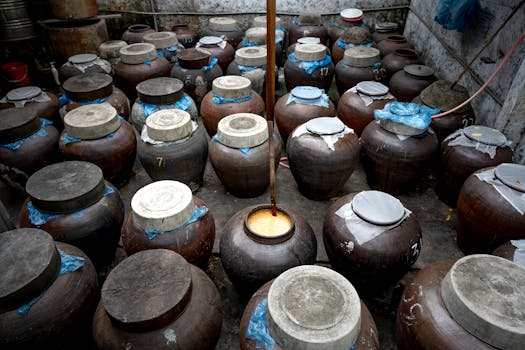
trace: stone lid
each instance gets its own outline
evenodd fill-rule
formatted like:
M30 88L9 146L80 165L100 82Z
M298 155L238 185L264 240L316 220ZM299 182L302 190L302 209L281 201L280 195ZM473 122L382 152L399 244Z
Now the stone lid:
M80 102L91 101L109 96L113 93L113 79L110 75L103 73L84 73L82 74L76 75L69 78L63 83L63 88L67 94L68 97L73 101Z
M441 283L441 293L443 301L452 318L470 333L481 340L499 349L522 349L525 341L525 323L523 318L525 313L525 270L512 262L497 256L479 254L466 256L458 260L449 271Z
M145 123L147 128L148 136L154 140L170 142L183 139L192 135L193 127L190 114L182 110L176 109L163 109L152 114L147 118Z
M232 31L236 29L237 29L237 22L234 18L226 17L213 17L209 19L209 26L212 30L221 31Z
M302 44L295 47L295 55L297 59L304 61L316 61L324 59L326 56L326 47L321 44Z
M256 16L254 19L254 27L265 27L266 29L267 24L267 20L266 16ZM275 17L275 21L276 27L282 26L282 22L281 18L277 17Z
M267 62L267 49L264 47L245 47L238 49L235 53L235 62L240 65L247 66L265 66Z
M20 108L16 107L14 108L0 110L0 143L5 144L20 140L33 134L41 128L41 124L36 111L30 108Z
M209 51L202 48L187 48L189 49L182 50L178 52L177 57L180 67L188 69L199 69L210 64L211 55Z
M69 62L73 64L84 64L89 63L94 61L98 58L97 55L93 54L78 54L76 55L70 56L68 59Z
M357 91L366 95L371 96L381 96L387 94L389 90L389 88L381 83L372 81L362 81L364 82L359 82L356 86Z
M303 13L305 14L300 14L297 19L297 23L304 25L306 25L321 26L323 23L321 17L321 15L317 13Z
M297 39L297 43L302 44L320 44L321 42L321 41L319 37L302 37Z
M362 20L363 16L363 11L359 9L355 8L346 8L348 9L343 9L340 13L340 15L344 21L356 22Z
M423 65L415 64L410 64L412 65L407 65L403 68L406 73L419 77L430 77L434 74L434 70L431 67Z
M6 97L8 101L18 101L27 100L38 96L42 93L42 89L36 86L26 86L24 87L16 88L12 90L11 90L7 93Z
M308 100L314 100L318 99L324 94L324 90L317 87L309 86L297 86L290 91L290 94L298 98Z
M115 58L119 58L120 56L120 49L128 45L125 41L121 40L112 40L101 43L98 49L99 53L101 57L106 59Z
M370 31L366 28L357 26L353 26L346 29L340 37L340 40L346 43L350 43L358 45L359 44L366 44L372 41Z
M282 349L314 349L319 350L350 349L357 340L361 326L361 306L360 299L355 289L349 281L337 272L324 267L312 265L304 265L289 269L276 278L270 287L268 295L267 318L268 327L272 336Z
M145 230L149 230L170 231L180 227L190 219L194 211L195 207L191 190L187 185L177 181L166 180L151 183L138 190L132 198L131 205L134 220L137 225Z
M128 64L141 64L147 61L156 59L157 55L156 50L154 45L149 43L134 43L126 46L120 49L120 56L123 63Z
M523 165L511 163L502 163L495 168L495 176L503 183L509 187L520 192L525 192L525 166Z
M465 87L458 84L452 89L450 87L451 83L444 80L439 80L431 84L421 92L420 97L423 103L433 108L437 108L444 112L449 110L461 104L469 98L469 94ZM469 104L454 113L460 113L464 112L470 108L470 104Z
M109 104L104 103L102 104L92 104L81 106L72 110L65 115L64 122L65 130L69 136L83 140L91 140L104 137L114 132L120 128L122 122L119 117L117 110Z
M261 116L251 113L237 113L228 116L220 120L218 124L217 135L221 143L232 148L243 148L254 147L263 144L268 138L268 128L266 120Z
M398 199L387 193L379 191L370 190L368 191L363 191L355 195L352 201L352 209L354 213L364 220L375 225L391 225L400 221L405 216L405 208Z
M245 34L245 38L247 42L252 43L256 43L260 45L262 45L266 44L266 39L267 31L265 27L257 27L253 28L250 28L246 30Z
M356 46L357 47L351 47L345 50L343 60L345 64L355 67L371 67L380 61L380 52L377 48Z
M114 323L124 329L138 331L146 331L161 328L173 322L184 309L190 300L192 288L191 268L185 259L180 255L172 251L164 249L152 249L136 253L125 259L114 268L109 274L103 285L101 292L101 300L105 310Z
M157 32L144 35L143 39L145 43L149 43L154 45L156 49L161 49L170 47L178 44L178 40L175 33L170 31L165 31L161 32Z
M246 97L251 94L251 81L247 78L240 76L230 75L219 77L213 80L212 87L213 92L221 97L226 98L237 99Z
M223 39L217 36L205 36L199 39L199 43L202 45L218 45L222 43L223 41Z
M483 144L495 146L502 146L506 144L507 140L503 133L496 129L478 125L473 125L462 129L463 135L469 139L475 141L479 142Z
M329 117L319 117L310 120L306 122L306 129L311 133L319 135L332 135L340 133L345 130L345 124L337 118Z
M52 213L64 213L73 212L88 207L102 198L105 188L105 184L102 171L97 165L83 161L68 161L50 165L43 168L33 174L28 180L26 184L26 190L34 206L41 211Z
M159 105L170 104L181 99L184 93L183 89L184 85L182 81L178 79L169 77L158 77L156 78L148 79L136 85L136 88L139 100L145 103Z
M380 32L387 32L396 31L398 28L398 24L394 22L381 22L375 24L375 31Z
M22 228L1 233L0 256L0 272L2 279L0 286L0 314L19 307L40 295L53 284L60 271L61 259L52 237L44 230L30 228Z

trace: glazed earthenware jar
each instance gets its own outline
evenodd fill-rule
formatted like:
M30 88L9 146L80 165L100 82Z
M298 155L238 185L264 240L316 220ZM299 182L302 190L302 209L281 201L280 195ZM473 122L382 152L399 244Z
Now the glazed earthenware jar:
M197 42L199 37L198 33L194 30L187 24L176 24L171 27L172 32L176 33L178 41L186 48L191 48L195 46Z
M376 44L383 40L387 37L391 35L399 35L398 28L398 24L393 22L380 22L375 24L374 30L372 34L372 39Z
M88 73L99 73L112 74L112 68L110 62L104 59L100 58L94 54L78 54L68 58L68 61L61 66L58 71L59 71L60 81L63 82L69 78L79 74Z
M284 66L284 77L287 90L290 91L295 87L305 85L318 87L328 91L332 82L334 74L334 65L329 55L327 55L326 46L319 44L304 44L296 46L294 54L290 54Z
M224 40L220 37L216 36L207 36L200 38L196 46L204 49L210 52L211 56L219 59L217 63L225 73L226 69L233 60L235 56L235 50L231 44Z
M165 57L171 65L173 67L177 62L177 56L178 52L186 48L181 44L179 42L175 33L168 31L158 32L148 34L144 36L143 41L154 45L157 51L157 55Z
M408 42L407 38L402 35L393 34L388 36L376 44L375 47L380 50L381 56L382 58L389 54L394 52L398 49L414 49L413 45L409 42Z
M373 44L369 30L367 28L356 26L346 29L344 32L334 43L331 51L334 64L336 64L343 59L344 55L346 49L353 47L371 47Z
M343 59L339 61L335 67L335 77L337 89L340 96L342 96L348 90L363 81L375 81L385 83L386 71L382 66L379 57L379 52L376 48L360 47L352 47L345 50Z
M410 65L419 64L420 61L415 50L408 48L404 48L400 49L397 49L393 52L383 57L382 61L382 65L386 71L387 78L388 82L396 72L403 70L406 65Z
M96 0L67 1L52 0L48 2L51 6L51 10L53 17L61 19L69 20L74 19L81 19L93 17L97 16L98 12L98 8Z
M134 24L129 26L123 34L121 39L129 44L142 43L144 35L155 32L149 25L143 24Z
M243 33L238 27L237 22L234 18L226 17L213 17L209 19L208 26L202 29L203 36L213 36L224 37L226 41L236 48L238 44L242 41Z
M328 30L323 24L320 14L309 13L311 14L302 14L295 18L290 26L289 31L289 43L291 44L296 43L299 38L304 37L319 37L323 45L327 46L329 43L329 37Z
M436 80L433 69L430 67L422 65L411 64L403 67L403 69L397 72L391 77L389 85L390 92L395 96L398 101L403 102L409 102L419 95L422 91Z

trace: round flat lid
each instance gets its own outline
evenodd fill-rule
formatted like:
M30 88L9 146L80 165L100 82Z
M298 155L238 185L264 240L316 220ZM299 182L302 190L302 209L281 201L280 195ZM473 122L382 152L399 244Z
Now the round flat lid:
M266 120L262 117L258 115L250 113L237 113L227 116L219 121L217 132L218 137L221 143L232 148L245 148L254 147L263 144L268 138L268 128Z
M450 89L451 83L444 80L439 80L431 84L421 92L420 97L423 103L433 108L438 108L442 111L447 111L461 104L469 98L469 93L464 87L458 84L457 83L453 89ZM468 105L457 111L456 113L464 112L470 108L470 103Z
M191 69L199 69L209 64L211 56L211 53L207 50L203 48L190 48L178 52L177 56L180 66L184 68Z
M351 47L345 50L343 60L346 64L355 67L371 67L380 61L380 53L378 49L370 47L354 46L356 47Z
M267 49L264 47L246 47L238 49L235 53L235 61L240 65L257 67L258 66L265 66L267 57Z
M205 36L198 40L201 45L218 45L223 42L223 39L219 37L215 36Z
M228 98L235 99L247 97L251 94L251 81L247 78L241 76L229 75L216 78L212 84L212 88L213 92L220 96L224 98Z
M1 110L0 111L0 135L1 137L0 142L5 144L20 140L33 134L41 128L41 123L37 116L37 112L31 108L20 108L17 107Z
M128 45L125 41L121 40L109 40L111 41L107 41L100 44L99 49L100 56L107 59L112 58L119 58L120 56L120 49Z
M170 47L178 44L178 40L175 33L170 31L166 31L162 32L157 32L144 35L143 39L145 43L149 43L154 45L156 49L161 49Z
M366 221L376 225L391 225L400 221L405 216L405 208L398 199L386 193L378 191L364 191L355 195L352 201L352 209L356 215Z
M363 17L363 11L359 9L355 8L347 8L349 9L344 9L340 12L340 16L344 19L352 21L353 20L361 20Z
M321 44L302 44L296 46L295 51L295 55L297 59L304 61L316 61L324 59L326 56L326 47Z
M149 43L136 43L134 44L128 45L120 49L120 53L121 61L126 64L142 64L147 61L156 59L157 55L156 49L154 45Z
M350 282L337 272L324 267L308 265L304 265L287 270L274 280L269 290L268 299L267 323L272 336L283 349L350 349L357 339L360 331L361 323L361 306L359 297L355 289Z
M0 314L16 308L35 298L52 285L59 273L61 260L53 239L48 233L42 230L29 228L23 228L0 233L1 243L0 248L0 272L2 279L0 286Z
M321 97L325 91L321 89L316 87L308 86L296 86L298 87L293 88L290 93L295 97L302 99L309 100L315 100L321 98Z
M27 100L38 96L42 93L42 89L36 86L24 86L26 87L22 87L14 89L9 91L6 96L8 101L18 101Z
M356 86L357 91L366 95L371 96L381 96L386 94L389 92L389 88L386 86L378 82L370 81L361 81L363 82L359 82Z
M321 43L320 38L316 37L302 37L297 39L297 43L302 44L319 44Z
M214 17L209 19L209 25L211 29L219 31L231 31L235 30L237 25L237 21L233 18L225 17Z
M256 27L254 28L250 28L246 30L245 37L246 41L252 43L256 43L260 45L262 45L266 43L266 39L267 31L265 27Z
M170 231L179 227L188 221L191 217L195 208L191 189L186 185L178 181L164 180L152 183L143 187L136 192L131 201L131 206L136 224L146 230Z
M316 13L303 13L305 14L300 14L297 19L297 22L302 25L308 25L319 26L323 24L322 19L320 14Z
M523 318L525 313L525 270L512 262L497 256L479 254L466 256L460 259L454 264L441 283L441 292L444 303L451 316L464 328L476 337L493 346L502 349L522 349L525 338L525 323Z
M67 134L75 138L83 140L90 140L104 137L114 132L120 128L122 122L119 117L118 113L114 107L106 103L101 104L92 104L78 107L67 113L64 118L64 124Z
M155 140L169 142L183 139L192 135L193 128L190 113L176 109L166 109L155 112L146 119L146 125L149 137Z
M266 16L256 16L254 19L254 26L257 27L266 27L267 23L267 20ZM279 17L275 17L275 23L276 27L278 27L282 25L282 21Z
M346 125L342 121L337 118L329 117L321 117L312 119L305 123L306 125L306 129L310 132L314 134L321 135L332 135L340 133L344 131Z
M105 188L105 184L102 171L97 165L88 162L80 161L69 161L58 163L47 166L34 173L28 180L26 184L26 190L33 204L36 208L45 212L54 213L64 213L73 212L87 207L98 201L103 195Z
M63 87L70 99L77 102L91 101L109 96L113 93L113 79L110 75L103 73L85 73L70 77L63 83Z
M394 22L379 22L381 23L376 23L375 28L376 31L381 32L387 32L394 31L398 29L398 24Z
M407 65L403 68L406 73L416 76L421 77L430 77L434 74L434 70L431 67L423 65L413 64L411 65Z
M511 163L504 163L499 165L495 169L495 176L503 183L509 187L513 189L521 192L525 192L525 166L523 165Z
M68 58L68 61L73 64L84 64L92 62L96 60L97 59L97 55L93 54L76 54L78 55L74 55Z
M101 299L105 310L111 318L124 328L141 331L161 328L170 323L183 311L191 298L192 282L190 266L184 258L175 252L164 249L153 249L139 252L132 255L121 262L110 272L101 290Z
M499 146L504 145L507 141L505 135L496 129L483 126L473 125L468 127L467 127L462 130L463 135L469 139L475 141L488 145Z
M184 85L182 81L178 79L169 77L158 77L143 81L136 85L136 88L138 96L141 101L146 103L159 105L166 104L170 104L182 98Z

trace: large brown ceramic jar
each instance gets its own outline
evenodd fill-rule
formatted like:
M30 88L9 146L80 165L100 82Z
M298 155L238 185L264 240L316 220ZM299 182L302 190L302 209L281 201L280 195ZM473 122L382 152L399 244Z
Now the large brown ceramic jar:
M327 94L321 89L309 86L297 86L289 93L280 98L275 105L275 120L284 144L286 144L289 136L296 127L314 118L321 117L332 117L336 116L335 106L330 100Z
M327 93L332 82L334 74L334 65L329 55L327 55L326 46L319 44L303 44L296 46L294 54L290 54L284 66L284 77L287 90L290 91L297 86L315 86L324 89Z
M247 207L231 217L224 226L220 241L220 252L222 265L229 278L240 293L249 295L265 283L292 267L308 264L314 264L317 252L317 243L313 230L304 218L295 211L280 207L277 210L276 216L272 216L270 206L265 205Z
M178 55L178 62L171 71L171 76L180 80L184 83L184 91L199 105L206 93L212 89L212 83L215 78L223 75L222 68L217 64L218 59L211 56L209 52L204 49L194 48L181 51Z
M445 349L452 350L475 349L485 350L506 349L518 349L522 348L523 328L522 315L525 309L523 299L524 274L521 268L503 258L485 255L470 255L455 262L447 261L430 264L420 271L405 289L398 308L396 322L398 345L399 350ZM503 314L500 310L510 310Z
M355 8L348 8L340 11L340 18L333 22L328 30L329 32L329 42L330 48L337 40L348 28L355 27L366 27L363 21L364 17L362 10Z
M387 78L388 82L394 74L399 71L402 71L405 66L418 64L421 63L415 50L408 48L403 48L401 49L397 49L393 52L383 57L382 62L381 60L382 66L386 71Z
M128 256L144 250L153 249L168 249L180 254L190 263L206 268L211 254L215 236L215 227L213 215L202 200L193 196L190 187L180 182L168 180L153 182L138 190L132 198L131 203L132 212L128 214L122 229L122 241Z
M215 78L213 82L212 91L208 92L201 103L201 114L203 123L209 136L212 137L217 133L217 126L220 120L229 115L237 113L251 113L264 116L265 110L264 102L260 95L253 91L251 86L251 82L248 78L232 75Z
M378 43L376 43L375 47L380 50L381 57L385 57L387 55L394 52L398 49L414 49L413 45L402 35L397 35L393 34L395 35L390 35L385 38Z
M210 52L211 56L217 58L218 62L217 63L221 68L225 72L230 63L233 61L235 55L235 51L232 45L227 42L220 37L216 36L206 36L199 39L199 41L196 46L204 49Z
M348 90L363 81L370 81L385 82L386 73L384 67L383 69L379 57L379 52L376 48L360 47L352 47L345 50L343 59L335 66L335 77L337 89L340 96L342 96Z
M165 57L171 65L173 67L177 62L177 56L178 52L186 48L181 44L179 42L175 33L168 31L163 32L158 32L152 33L145 35L143 39L145 43L149 43L154 45L157 51L157 55L160 56Z
M266 46L267 40L267 31L266 27L255 27L247 29L245 36L242 41L238 44L237 49L245 47L253 47ZM275 38L276 42L275 48L276 60L276 66L282 66L283 62L283 42L285 33L280 30L276 30Z
M456 207L458 196L462 186L466 179L475 171L483 168L512 162L513 153L505 136L497 130L482 126L471 126L460 130L448 136L441 145L441 164L436 191L440 199L452 208Z
M360 145L357 137L354 132L342 123L338 118L327 117L313 119L299 126L293 131L288 139L286 148L290 169L301 193L308 198L316 200L327 200L336 196L349 178L359 162Z
M101 298L93 322L93 335L97 348L111 350L130 348L139 350L154 349L171 350L178 349L211 350L215 348L220 335L222 320L222 309L219 293L212 281L202 270L190 264L178 254L164 249L154 249L139 252L125 259L111 271L102 287Z
M289 43L292 44L297 42L298 38L303 37L319 37L322 45L328 46L329 42L329 37L328 30L323 24L320 14L312 14L302 14L295 18L290 26L289 31Z
M336 272L324 267L314 265L295 267L283 273L276 279L265 284L252 297L245 308L240 325L240 350L255 350L264 347L276 350L295 349L314 349L331 350L340 349L373 350L379 349L379 343L377 329L372 316L349 281Z
M112 40L101 43L98 49L98 53L100 57L110 62L112 69L112 74L114 74L115 68L119 61L120 63L120 49L128 45L125 41L121 40Z
M143 24L134 24L129 26L123 34L121 39L129 44L142 43L144 35L155 32L149 25Z
M525 166L511 163L504 163L495 167L485 168L475 172L467 178L460 191L457 204L457 240L459 248L466 254L483 253L489 253L503 243L509 240L525 239L525 234L523 230L525 223L523 200L525 177Z
M176 33L178 41L186 48L191 48L195 46L198 41L199 36L196 31L191 28L190 25L186 24L179 23L172 26L171 29L172 32Z
M405 275L418 257L421 250L421 228L413 214L406 210L398 199L386 193L377 191L365 191L358 193L351 193L339 199L329 208L324 221L323 232L324 243L332 268L346 276L359 292L376 294L381 292L384 288L395 283Z
M508 260L512 261L516 264L525 268L525 238L520 240L512 240L505 243L495 249L492 255L499 256Z
M234 18L226 17L213 17L209 19L208 27L203 28L202 32L204 36L213 36L224 37L235 49L242 40L243 34L239 27L238 28L237 22Z
M407 65L401 70L397 72L391 77L389 85L390 92L395 96L398 101L403 102L410 102L422 92L427 87L437 79L433 74L433 69L429 66L410 64L412 65Z
M371 81L364 81L357 84L351 89L346 91L339 100L337 107L338 116L344 123L355 131L357 135L361 135L366 126L374 120L374 110L383 108L387 103L396 101L395 97L389 93L388 87L380 83Z
M110 62L104 59L99 58L96 54L79 54L69 57L67 62L62 65L59 69L59 75L62 82L73 76L85 73L100 73L111 74L112 70Z
M138 156L142 165L152 180L156 181L163 180L174 180L179 181L189 186L192 191L198 190L203 183L203 178L207 160L208 150L208 142L203 128L198 126L190 117L189 113L175 109L169 109L156 112L147 119L138 142Z
M363 27L356 26L346 29L345 31L334 43L331 51L334 64L336 64L341 60L342 60L346 49L353 47L371 47L373 44L370 33L368 29Z
M64 94L60 99L62 106L60 110L60 114L62 118L69 112L78 107L83 105L87 105L95 103L107 103L114 107L119 115L127 120L130 115L130 103L126 95L119 89L113 86L113 79L110 75L101 73L85 73L68 79L63 83Z
M252 85L252 89L258 94L264 97L265 96L266 68L267 51L265 47L247 47L238 49L235 53L235 59L229 66L226 72L229 75L238 75L249 79ZM276 81L277 79L277 67L275 67L276 75Z
M40 228L50 233L55 240L71 244L79 248L88 256L98 269L104 268L113 260L118 242L120 238L120 231L124 218L124 206L117 189L103 178L102 171L99 167L91 163L79 161L69 161L48 166L40 170L31 176L26 185L26 191L30 197L24 202L19 215L19 227Z
M398 24L393 22L380 22L375 24L374 31L372 34L372 39L376 44L383 40L387 37L393 35L401 35L398 31Z
M121 60L115 68L115 85L122 90L132 102L137 96L135 88L140 82L157 77L167 77L170 75L171 67L168 61L163 57L158 57L156 50L154 45L147 43L137 43L125 47L120 50Z
M98 12L98 8L96 0L72 0L68 1L54 0L50 0L49 3L51 7L51 11L53 15L53 17L61 19L81 19L93 17L97 16Z
M38 229L23 228L1 233L0 258L2 273L2 281L0 285L0 346L4 349L33 349L40 348L55 349L78 348L80 343L89 344L92 316L96 306L98 290L97 274L90 259L79 249L68 244L57 242L46 232Z
M228 192L238 197L255 197L265 192L269 185L269 163L268 159L269 145L268 129L265 119L258 115L247 113L237 113L224 118L219 122L217 134L209 143L209 158L217 176ZM275 166L277 167L282 147L278 138L274 135L272 142L274 155Z

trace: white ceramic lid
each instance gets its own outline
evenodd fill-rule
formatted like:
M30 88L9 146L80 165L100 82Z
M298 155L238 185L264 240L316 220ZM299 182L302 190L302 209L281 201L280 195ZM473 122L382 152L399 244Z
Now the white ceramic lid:
M143 40L145 43L149 43L154 45L156 49L161 49L170 47L178 44L178 40L175 33L170 31L166 31L162 32L157 32L144 35Z
M371 67L380 61L380 53L378 49L370 47L354 46L356 47L351 47L345 50L343 60L345 64L355 67Z
M76 138L85 140L96 139L107 136L109 134L118 130L121 124L118 113L114 107L106 103L101 104L92 104L78 107L67 113L64 118L64 122L65 130L69 136Z
M356 215L366 221L376 225L391 225L400 221L405 216L405 208L398 199L385 192L370 190L372 191L363 191L355 195L352 201L352 209Z
M134 220L137 225L145 230L149 230L170 231L181 226L191 218L195 208L192 193L189 187L181 182L168 180L154 182L139 189L132 198L131 205Z
M249 66L262 66L266 65L267 55L267 49L264 47L246 47L238 49L235 53L235 62L240 65Z
M163 109L165 110L160 110L152 114L147 118L145 123L147 128L148 136L154 140L169 142L180 140L192 135L193 128L190 114L185 111L177 109Z
M240 76L230 75L215 78L212 84L212 88L213 92L220 96L224 98L228 98L235 99L247 97L251 94L251 81L247 78Z
M19 101L26 100L39 96L42 92L41 88L40 88L36 86L24 86L26 87L22 87L14 89L9 91L6 96L8 101Z
M348 9L343 9L340 13L340 15L342 18L351 20L352 19L358 19L363 16L363 11L359 9L355 8L346 8Z
M525 192L525 166L523 165L511 163L502 163L495 168L495 176L503 183L509 187L513 189L521 192Z
M326 46L319 44L302 44L295 47L295 55L297 59L304 61L316 61L324 59L326 56Z
M124 47L120 49L120 54L122 62L128 64L141 64L149 60L154 60L157 56L156 49L154 45L149 43L136 43Z
M345 124L338 118L330 117L320 117L312 119L305 123L306 125L306 129L311 133L319 135L332 135L337 134L343 132L345 128Z
M116 58L120 57L120 49L128 45L125 41L121 40L112 40L101 43L98 50L101 57L107 59L112 58Z
M237 22L235 19L227 17L214 17L209 19L209 26L212 30L223 31L231 31L235 30L237 26Z
M366 95L371 96L380 96L384 95L388 93L389 89L388 87L378 82L370 81L362 81L364 82L359 82L356 86L357 91Z
M78 55L74 55L68 58L68 61L73 64L83 64L95 61L97 59L97 55L93 54L76 54Z
M495 146L499 146L504 145L507 141L505 135L498 130L493 128L486 127L486 126L473 125L463 129L462 132L464 136L471 140L479 142L483 144Z
M321 42L321 41L319 37L302 37L297 39L297 43L302 44L320 44Z
M309 86L297 86L290 91L291 95L298 98L306 100L314 100L318 99L324 94L324 90L317 87Z
M263 144L268 138L268 128L266 120L261 116L251 113L237 113L228 116L220 120L218 126L217 135L221 143L232 148L242 148L253 147Z
M433 75L434 71L431 67L423 65L413 64L411 65L407 65L403 68L406 73L416 76L421 77L429 77Z

